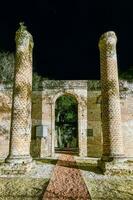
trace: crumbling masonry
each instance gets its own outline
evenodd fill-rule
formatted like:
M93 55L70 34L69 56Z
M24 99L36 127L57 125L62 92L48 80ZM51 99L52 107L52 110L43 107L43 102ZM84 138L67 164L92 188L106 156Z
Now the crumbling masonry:
M120 105L119 90L118 75L117 62L116 47L116 43L117 39L115 33L113 32L107 32L101 36L99 44L100 51L101 73L101 81L102 103L102 119L103 141L103 159L108 159L116 157L120 157L124 155L123 148L123 139L121 127L121 112Z
M9 141L5 135L0 133L0 160L4 160L3 165L0 165L0 174L24 173L32 168L32 156L42 158L49 156L50 157L55 157L55 143L56 139L55 122L55 105L58 98L63 95L72 95L77 100L78 106L78 143L79 157L97 157L99 160L99 166L105 171L115 170L119 171L119 168L126 171L130 170L127 165L123 164L128 155L132 160L133 152L133 145L132 147L133 138L131 131L133 127L133 98L132 91L129 95L129 97L119 98L119 87L117 65L116 45L117 39L114 32L107 32L102 35L99 42L101 73L101 90L92 91L89 87L89 81L78 80L64 81L46 80L42 82L41 86L42 88L32 92L32 58L33 40L31 34L27 31L25 26L21 22L20 27L16 33L16 48L15 73L13 91L8 92L13 94L11 99L7 94L7 91L0 90L0 99L2 103L0 107L0 122L2 122L2 115L3 117L3 122L10 121L10 109L12 109L11 122L10 134L10 139ZM37 127L42 128L47 128L45 135L37 136ZM31 119L31 102L32 104L32 122ZM12 106L8 104L12 100ZM121 166L116 164L122 162ZM101 120L102 122L102 130L101 127ZM102 97L102 104L101 101L101 95ZM126 102L124 98L127 98ZM6 150L3 154L2 152Z
M6 158L6 162L23 163L31 162L32 159L30 155L30 151L31 129L31 106L32 84L32 56L33 40L31 34L27 31L25 26L21 23L20 27L16 33L16 53L15 72L14 83L13 92L12 113L11 120L10 141L9 155L7 159Z

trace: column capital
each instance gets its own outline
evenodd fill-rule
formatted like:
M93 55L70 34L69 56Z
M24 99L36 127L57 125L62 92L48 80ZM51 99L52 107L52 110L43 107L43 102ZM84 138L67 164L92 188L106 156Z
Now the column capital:
M104 49L105 52L106 50L106 53L107 57L111 57L116 54L116 48L117 38L115 32L111 31L107 31L109 32L104 32L106 33L102 34L99 40L99 45L98 43L99 49Z
M27 31L27 28L24 24L24 22L20 22L20 26L18 30L17 29L15 39L17 50L18 51L22 51L22 52L26 50L26 49L29 50L31 49L31 52L34 45L33 38L31 34Z

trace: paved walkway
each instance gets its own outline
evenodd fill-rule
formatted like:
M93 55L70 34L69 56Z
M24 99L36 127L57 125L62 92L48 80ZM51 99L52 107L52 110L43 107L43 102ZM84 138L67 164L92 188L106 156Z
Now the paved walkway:
M44 200L89 200L91 199L86 186L82 177L80 171L77 167L76 163L73 156L71 155L63 154L59 156L59 159L54 169L54 171L48 186L44 194L43 199Z

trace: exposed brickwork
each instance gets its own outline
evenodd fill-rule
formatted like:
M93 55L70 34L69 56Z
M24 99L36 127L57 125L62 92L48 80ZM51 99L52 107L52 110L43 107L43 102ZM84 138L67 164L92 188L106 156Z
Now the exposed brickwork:
M21 24L21 25L17 32L16 33L16 51L15 70L15 74L13 92L13 97L12 114L11 118L10 143L9 155L7 159L7 162L26 162L30 160L31 160L30 153L31 128L31 104L32 82L32 54L33 42L32 37L25 27Z
M87 139L88 155L90 157L101 157L102 155L102 136L101 119L101 101L98 99L101 98L101 91L88 91L88 95L87 110L88 129L93 131L93 135L89 136L90 135L87 135Z
M101 80L102 100L102 119L103 139L103 155L108 157L109 156L113 157L115 156L119 156L123 155L123 141L121 129L121 112L120 107L119 90L118 77L117 66L116 45L117 38L114 32L107 32L101 36L99 44L100 52L101 72Z
M79 151L79 155L83 157L87 157L87 81L76 80L68 81L55 81L47 80L43 82L43 91L39 91L33 92L33 108L32 117L33 126L40 125L46 125L48 128L48 135L45 142L45 147L42 144L42 148L43 148L41 152L44 152L40 155L43 157L48 156L54 156L55 151L54 146L55 148L55 141L56 137L55 132L55 107L56 101L60 96L65 95L69 95L74 96L78 103L78 131Z
M87 136L87 146L88 156L95 157L101 157L102 153L103 139L101 128L101 113L100 104L101 100L100 99L101 91L90 91L89 89L87 100L87 118L88 128L93 130L93 136ZM32 157L40 157L40 142L36 139L35 134L35 126L39 125L42 123L49 125L51 128L51 106L47 101L43 101L45 97L46 93L42 91L33 91L32 106L32 130L31 153ZM0 86L0 143L0 155L1 161L7 157L9 151L10 121L11 107L11 103L12 89L2 89L2 86ZM129 93L127 94L123 91L124 98L121 98L122 126L122 131L124 139L124 152L125 156L129 156L132 157L133 153L133 136L132 132L133 128L133 96L132 91L126 90ZM49 146L50 138L46 143L45 147L42 149L43 153L42 157L49 156L51 151ZM126 87L130 88L133 84L129 83L131 84ZM51 129L48 134L51 135ZM43 116L43 121L41 120ZM44 150L45 148L45 154L43 150ZM50 95L50 89L49 92ZM52 95L52 89L51 92ZM126 99L125 97L126 94Z
M74 160L73 156L64 154L59 157L59 161L58 161L53 173L52 177L49 184L43 197L44 200L67 200L71 199L76 200L89 200L90 198L90 196L86 186L79 170L77 167L76 163Z

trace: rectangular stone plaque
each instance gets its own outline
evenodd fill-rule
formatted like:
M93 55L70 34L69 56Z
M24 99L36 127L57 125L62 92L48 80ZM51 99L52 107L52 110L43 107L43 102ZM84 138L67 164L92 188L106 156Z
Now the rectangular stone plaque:
M44 137L44 138L48 136L48 126L42 125L38 126L36 126L36 136L42 138L40 137Z
M87 129L87 137L92 137L93 135L93 129Z

